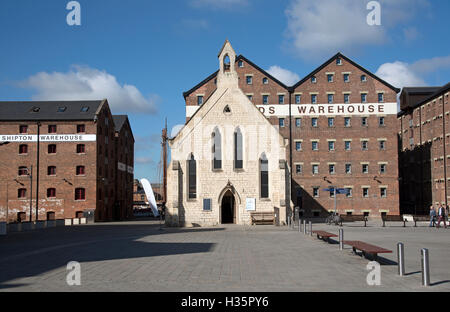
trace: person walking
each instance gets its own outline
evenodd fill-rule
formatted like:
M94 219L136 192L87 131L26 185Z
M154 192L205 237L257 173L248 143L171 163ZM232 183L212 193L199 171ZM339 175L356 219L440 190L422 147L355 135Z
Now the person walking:
M429 212L430 218L430 222L429 227L433 227L435 226L436 218L436 210L435 210L433 205L431 205L430 208L430 214Z
M444 206L442 205L440 205L438 212L438 221L436 227L437 228L441 227L440 226L441 221L445 222L444 223L444 227L447 228L445 216L446 216L446 212Z

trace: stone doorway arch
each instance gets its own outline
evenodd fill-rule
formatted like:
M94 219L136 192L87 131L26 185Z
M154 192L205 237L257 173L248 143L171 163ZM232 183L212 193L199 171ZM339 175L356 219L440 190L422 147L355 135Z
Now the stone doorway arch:
M219 212L219 224L238 224L240 219L239 218L240 212L239 214L239 209L241 202L240 197L233 185L228 181L227 185L221 192L218 199L219 207L220 207Z

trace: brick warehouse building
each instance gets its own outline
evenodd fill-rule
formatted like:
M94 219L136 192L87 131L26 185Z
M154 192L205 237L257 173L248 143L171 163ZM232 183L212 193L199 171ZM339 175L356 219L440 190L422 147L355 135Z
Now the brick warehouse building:
M0 102L0 206L1 218L10 222L30 220L30 209L32 213L32 221L36 220L36 205L38 210L39 220L73 218L83 216L95 216L95 221L104 221L124 219L132 215L133 174L134 154L134 140L127 116L112 116L107 100L97 101L19 102Z
M448 204L450 195L450 107L449 99L450 82L442 87L424 87L404 88L400 97L401 111L398 115L399 131L399 165L401 209L403 213L428 214L430 205L439 203Z
M239 78L239 87L289 142L286 158L292 173L290 197L294 206L299 207L301 215L309 217L314 216L325 216L327 212L334 210L334 196L324 190L334 186L348 189L350 194L337 196L337 207L340 214L365 214L373 218L380 218L381 214L399 215L399 209L397 119L397 94L400 90L392 86L340 53L339 52L292 87L287 86L243 56L236 57L234 66ZM206 102L216 89L218 70L183 95L186 103L186 123L192 117L202 104Z

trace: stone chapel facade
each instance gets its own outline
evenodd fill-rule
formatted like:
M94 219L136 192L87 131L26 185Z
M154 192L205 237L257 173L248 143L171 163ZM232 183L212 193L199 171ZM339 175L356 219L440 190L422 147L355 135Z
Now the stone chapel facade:
M288 140L283 138L277 126L272 124L239 87L239 80L235 68L236 55L230 43L226 41L219 54L220 69L217 74L216 89L193 115L178 134L169 141L171 152L171 160L168 170L166 224L170 226L209 226L228 223L239 224L251 224L251 212L275 212L277 225L286 223L287 212L290 208L289 181L288 165L286 159Z

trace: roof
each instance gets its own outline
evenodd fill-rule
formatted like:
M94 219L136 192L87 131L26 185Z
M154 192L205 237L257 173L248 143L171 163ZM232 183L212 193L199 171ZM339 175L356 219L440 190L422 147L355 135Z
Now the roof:
M89 101L12 101L0 102L0 121L30 121L59 120L63 121L68 120L94 120L99 107L107 100L91 100Z
M126 121L128 117L127 115L112 115L113 121L114 121L115 129L116 131L120 131Z
M371 72L360 65L356 63L344 55L340 52L336 54L316 69L296 84L292 87L292 90L296 88L303 83L308 80L332 62L337 58L339 57L345 60L351 64L367 74L368 75L384 84L393 90L397 93L399 93L400 89L393 86L387 82L377 76Z
M413 95L421 95L432 94L439 90L439 89L443 87L440 86L436 86L432 87L405 87L402 89L402 93L407 93Z
M292 92L294 89L309 79L332 62L338 57L340 57L359 69L364 72L368 75L384 84L397 93L399 93L400 89L393 86L384 80L374 74L360 65L356 63L344 55L340 52L336 54L300 81L290 88L280 81L258 66L242 55L239 55L236 59L236 63L240 60L244 60L256 69L277 83L284 88ZM217 76L218 70L212 74L189 90L183 93L184 99L197 89Z
M273 76L263 69L258 66L248 59L242 55L240 55L236 57L235 63L241 60L242 60L246 62L250 65L281 86L286 89L290 89L286 85ZM211 80L216 77L219 71L218 69L217 71L212 74L202 81L189 90L183 93L183 97L185 98L195 91L197 89Z
M414 105L413 108L420 106L421 106L424 104L425 104L431 100L449 91L450 91L450 82L445 85L441 87L428 97L422 101Z

